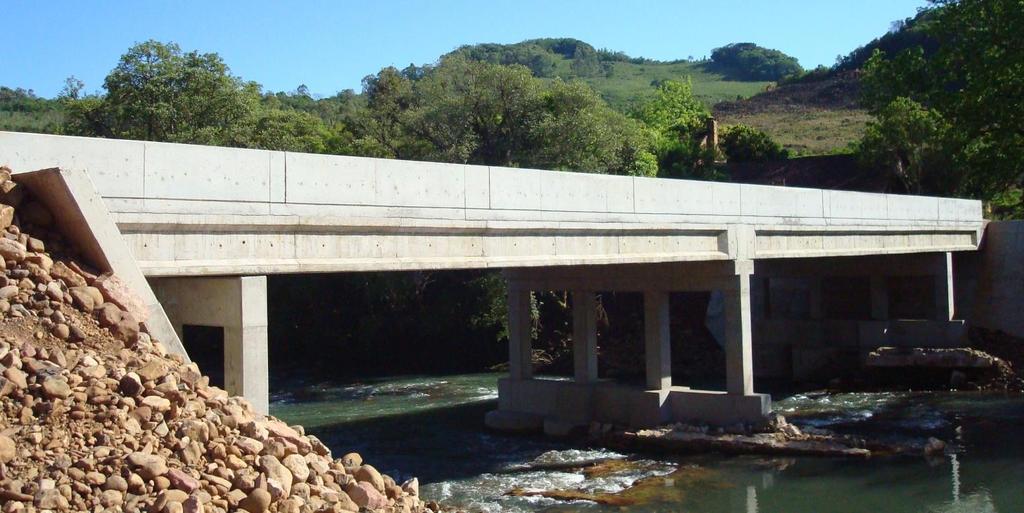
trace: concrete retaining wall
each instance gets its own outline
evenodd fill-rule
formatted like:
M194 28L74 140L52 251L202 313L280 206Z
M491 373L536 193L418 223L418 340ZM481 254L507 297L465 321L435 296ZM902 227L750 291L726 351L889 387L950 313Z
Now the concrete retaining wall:
M969 277L973 275L975 283L967 318L969 324L993 330L1000 330L1018 337L1024 337L1024 221L990 222L986 229L981 251L963 259L965 267L973 265L973 269L964 269Z

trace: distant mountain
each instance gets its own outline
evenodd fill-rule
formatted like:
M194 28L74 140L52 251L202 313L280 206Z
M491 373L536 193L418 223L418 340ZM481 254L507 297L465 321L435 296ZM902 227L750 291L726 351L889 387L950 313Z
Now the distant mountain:
M625 110L651 96L659 83L665 80L691 80L696 95L709 105L722 101L748 97L765 89L771 82L789 74L802 71L796 59L779 51L763 48L751 43L738 43L713 50L711 60L684 59L669 61L661 61L639 57L632 57L620 52L596 48L585 42L570 38L547 38L529 40L512 44L480 44L463 46L441 58L458 55L471 59L498 64L520 64L530 69L536 77L545 78L580 79L598 91L613 107Z

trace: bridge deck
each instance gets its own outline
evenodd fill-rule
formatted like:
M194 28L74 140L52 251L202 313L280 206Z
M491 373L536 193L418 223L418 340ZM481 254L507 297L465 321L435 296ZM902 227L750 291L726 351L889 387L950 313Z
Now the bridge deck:
M976 250L983 221L980 201L967 200L503 168L145 142L83 138L0 132L0 159L20 171L54 167L87 171L146 276L249 274L671 262Z

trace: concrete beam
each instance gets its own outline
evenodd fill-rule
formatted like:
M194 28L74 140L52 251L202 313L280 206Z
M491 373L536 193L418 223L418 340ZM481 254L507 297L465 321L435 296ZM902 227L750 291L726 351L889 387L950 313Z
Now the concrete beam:
M669 296L668 292L662 291L644 291L644 322L646 378L646 390L668 390L672 384L672 374Z
M516 288L510 284L508 294L508 325L509 347L509 365L510 379L519 380L531 379L533 375L532 362L532 345L531 294L529 290Z
M257 411L267 413L269 408L268 319L267 314L267 289L265 276L248 276L244 277L184 278L154 279L153 288L166 310L177 331L181 331L183 325L223 327L225 388L229 393L246 398Z
M750 286L750 274L741 273L730 279L723 291L725 312L725 339L727 388L728 394L741 395L753 395L753 373Z
M598 377L597 346L597 310L596 297L593 291L572 291L572 298L574 375L576 383L591 383L597 381Z

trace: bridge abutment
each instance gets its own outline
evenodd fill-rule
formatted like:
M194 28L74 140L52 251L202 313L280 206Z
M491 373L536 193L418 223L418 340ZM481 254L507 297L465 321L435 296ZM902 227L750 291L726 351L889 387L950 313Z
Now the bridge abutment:
M266 276L242 276L240 277L164 278L152 280L152 286L179 337L184 341L183 330L184 325L215 327L223 328L224 387L230 394L244 396L258 412L267 413L269 406L267 283Z

